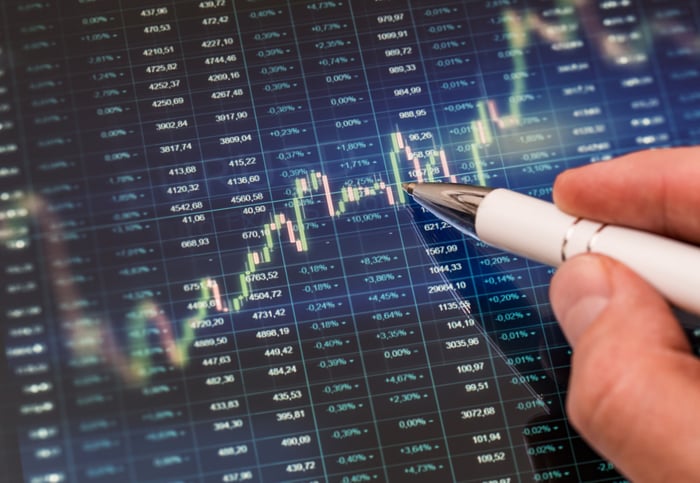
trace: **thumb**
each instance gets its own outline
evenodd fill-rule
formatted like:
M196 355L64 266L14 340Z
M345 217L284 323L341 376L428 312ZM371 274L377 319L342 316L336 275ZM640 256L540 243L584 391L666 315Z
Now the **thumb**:
M634 481L697 481L700 477L700 439L696 436L700 425L700 361L692 355L686 337L667 304L654 289L625 266L609 258L595 255L583 255L574 258L561 266L552 280L550 295L553 309L566 336L573 348L572 367L567 404L570 421L587 441Z

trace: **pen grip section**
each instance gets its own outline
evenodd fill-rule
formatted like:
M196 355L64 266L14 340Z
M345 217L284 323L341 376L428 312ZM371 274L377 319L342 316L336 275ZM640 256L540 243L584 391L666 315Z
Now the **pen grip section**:
M558 266L562 261L562 248L565 235L578 219L560 211L555 205L542 200L504 189L496 189L487 195L479 206L475 223L475 229L478 237L487 244L512 252L551 266ZM579 244L573 243L569 248L574 249Z

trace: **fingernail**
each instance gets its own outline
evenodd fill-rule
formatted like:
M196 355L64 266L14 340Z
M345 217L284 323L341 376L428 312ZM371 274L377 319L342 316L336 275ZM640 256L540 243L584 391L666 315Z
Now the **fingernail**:
M574 346L580 336L601 313L608 305L611 294L611 287L604 259L596 256L585 255L572 258L561 266L552 280L550 295L553 310L570 344Z

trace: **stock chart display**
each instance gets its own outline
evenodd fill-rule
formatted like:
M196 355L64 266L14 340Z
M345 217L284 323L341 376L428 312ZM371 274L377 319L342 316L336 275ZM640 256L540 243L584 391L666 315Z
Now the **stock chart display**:
M415 482L622 481L613 466L592 452L570 426L563 413L570 353L551 313L546 294L553 269L474 243L420 209L400 188L408 181L450 181L503 187L549 199L554 178L562 170L639 149L697 143L700 139L700 9L697 2L665 0L334 0L330 1L202 0L13 0L0 3L0 223L1 309L0 479L10 482L127 481L236 482L248 481Z

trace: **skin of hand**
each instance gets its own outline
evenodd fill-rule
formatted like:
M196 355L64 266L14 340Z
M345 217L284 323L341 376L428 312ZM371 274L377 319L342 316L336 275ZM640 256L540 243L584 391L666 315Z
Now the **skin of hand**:
M607 257L596 255L580 255L562 264L552 279L550 295L553 310L573 350L567 409L570 421L588 443L616 466L618 470L635 482L700 482L700 359L691 353L689 343L665 300L647 283L625 266ZM554 202L564 211L577 216L642 229L700 245L700 147L640 151L616 159L566 171L557 178L554 187Z

